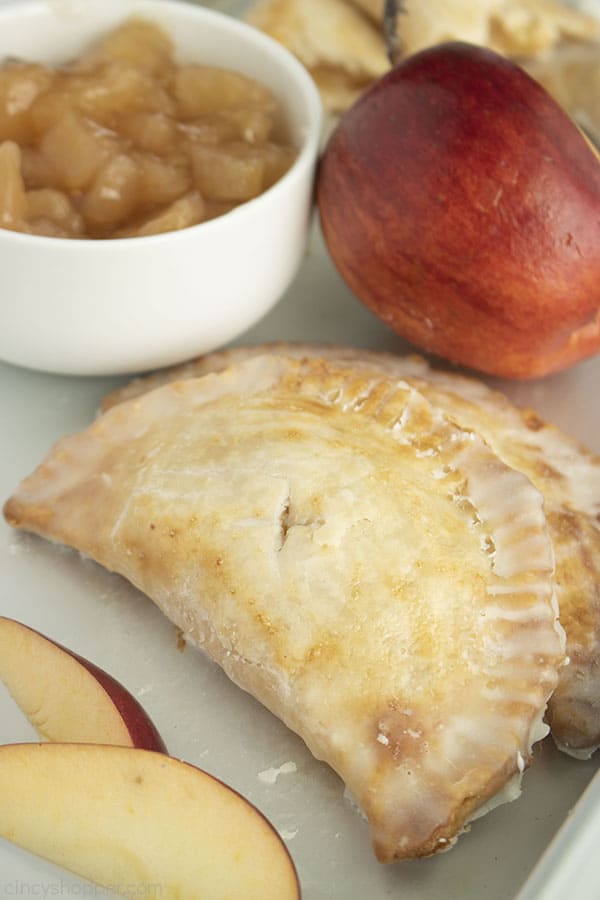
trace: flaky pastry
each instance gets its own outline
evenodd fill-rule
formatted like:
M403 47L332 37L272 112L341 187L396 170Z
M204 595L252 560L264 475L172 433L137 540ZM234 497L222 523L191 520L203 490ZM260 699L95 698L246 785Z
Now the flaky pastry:
M403 14L399 16L398 32L404 56L442 42L460 40L490 48L522 64L592 136L600 141L600 111L597 92L593 87L600 76L600 19L556 0L463 0L405 0ZM291 49L313 74L321 91L325 108L334 113L343 112L369 84L387 70L385 45L381 26L384 0L320 0L317 12L315 0L259 0L250 9L248 20Z
M398 20L398 30L404 55L409 55L432 45L446 41L461 40L480 45L485 45L489 38L489 19L498 0L480 0L476 4L469 0L429 0L425 2L418 0L404 0L403 11ZM363 11L374 25L379 26L383 19L384 0L348 0L355 6Z
M312 752L337 770L369 819L377 858L384 862L447 850L469 820L515 795L533 743L548 732L542 717L564 658L564 636L558 622L552 579L553 558L540 494L523 475L506 466L474 432L457 428L408 383L322 361L259 356L215 374L177 381L112 407L82 433L61 440L4 506L9 524L72 546L125 577L151 597L192 643L208 652L239 685L252 693L303 738Z
M600 38L600 22L592 16L556 0L478 0L477 4L469 0L430 0L426 3L415 0L403 0L404 14L398 19L398 28L406 55L433 45L447 41L462 40L488 47L508 56L534 58L552 51L568 42L586 42ZM382 21L384 0L351 0L353 5L365 12L375 24Z
M571 44L564 46L549 56L523 62L523 67L568 111L577 123L595 142L596 146L600 147L600 42L589 44Z
M251 8L247 16L247 21L290 49L310 71L318 86L326 109L332 112L339 112L347 108L373 80L385 73L389 67L384 46L376 28L344 0L259 0Z
M268 345L241 347L206 355L190 363L133 381L104 398L104 408L158 386L166 381L197 376L221 369L254 355L268 353L301 357L322 357L356 367L371 368L393 377L404 378L455 422L482 435L504 462L527 475L542 493L556 560L556 583L561 622L566 632L569 663L560 673L558 686L549 702L548 717L554 739L560 749L576 757L587 758L600 746L600 458L528 409L518 409L503 395L487 387L482 381L430 368L424 359L414 355L403 356L334 345L275 343Z

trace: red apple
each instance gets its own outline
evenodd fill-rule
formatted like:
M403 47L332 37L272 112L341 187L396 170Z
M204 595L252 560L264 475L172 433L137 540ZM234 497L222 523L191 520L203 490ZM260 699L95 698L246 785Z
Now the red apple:
M536 377L564 368L600 350L600 166L598 158L572 121L544 89L518 67L493 52L460 42L433 47L406 59L371 87L341 119L324 150L318 178L317 197L323 233L334 263L355 294L389 326L415 344L455 362L496 375L519 378Z
M262 814L243 797L207 773L187 763L144 749L90 744L27 744L0 746L0 836L98 884L129 895L159 891L164 898L187 898L263 900L298 900L300 891L295 868L283 841Z
M68 741L114 744L148 749L166 753L166 747L156 728L138 701L115 679L99 667L20 622L0 615L0 678L41 737L53 742Z

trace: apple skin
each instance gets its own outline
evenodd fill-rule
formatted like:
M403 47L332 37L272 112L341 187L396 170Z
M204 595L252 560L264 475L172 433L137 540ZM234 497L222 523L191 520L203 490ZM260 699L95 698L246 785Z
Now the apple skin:
M166 753L166 747L154 724L138 701L114 678L94 664L22 623L0 615L0 678L40 736L51 741L73 741L114 744L148 749Z
M296 870L283 841L265 817L237 792L197 767L154 751L105 745L25 743L0 746L0 836L91 881L118 891L120 885L139 895L148 884L165 897L260 900L299 900L300 890Z
M544 90L520 68L491 51L459 42L440 45L411 56L374 84L341 119L324 149L317 181L317 200L323 234L333 261L353 292L389 327L418 346L454 362L495 375L510 378L534 378L563 369L600 350L600 166L598 158L569 117Z

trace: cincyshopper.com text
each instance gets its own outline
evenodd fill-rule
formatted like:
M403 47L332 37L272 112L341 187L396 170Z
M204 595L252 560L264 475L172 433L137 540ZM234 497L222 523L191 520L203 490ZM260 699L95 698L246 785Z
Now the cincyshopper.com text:
M131 897L161 898L162 886L158 884L137 883L108 885L103 887L89 883L81 883L69 882L61 880L44 882L40 881L17 880L5 882L0 881L0 898L37 898L41 900L58 897L75 898L107 898L113 895L120 895Z

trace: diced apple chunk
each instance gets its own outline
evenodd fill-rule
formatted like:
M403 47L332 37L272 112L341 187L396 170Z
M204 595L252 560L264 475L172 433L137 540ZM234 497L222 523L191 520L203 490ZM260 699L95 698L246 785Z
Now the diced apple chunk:
M10 62L4 68L0 68L0 142L9 139L21 142L28 142L31 138L30 109L36 98L47 90L55 76L52 71L40 65L16 62Z
M82 79L77 94L77 105L83 114L108 127L113 127L119 115L138 111L154 111L175 112L175 103L166 92L149 73L123 60L114 60L86 79Z
M177 127L175 121L169 116L162 112L149 112L141 111L127 114L120 118L117 128L119 132L133 142L136 147L142 150L161 155L166 155L172 152L177 140Z
M21 169L27 189L33 189L54 188L58 183L57 177L51 164L47 157L37 147L23 146L21 153Z
M107 128L111 128L123 117L139 111L175 111L175 104L163 88L150 73L122 60L106 62L99 70L91 72L60 72L52 89L33 103L31 111L32 129L41 135L69 111L88 118Z
M81 117L72 112L67 112L44 136L39 147L55 174L57 183L67 191L79 190L87 186L110 154L110 146L107 141L101 140L93 126Z
M117 231L117 237L138 237L155 235L166 232L180 230L198 224L205 219L205 206L202 198L197 192L193 191L176 200L166 208L151 216L139 224Z
M263 108L243 107L224 111L221 116L231 124L236 131L233 136L250 144L262 144L267 141L274 127L273 116Z
M74 234L64 227L49 219L42 218L28 221L23 224L22 231L29 234L46 237L61 238L73 238L80 237L80 234Z
M266 168L265 159L242 142L232 142L218 147L197 144L191 147L194 182L203 195L210 199L242 202L253 198L261 194Z
M179 116L186 119L217 112L224 109L243 106L258 107L266 111L274 112L275 104L273 95L261 84L236 72L216 67L190 64L182 66L177 70L173 80L173 93L178 105Z
M140 174L139 188L140 196L140 204L148 207L159 206L170 203L185 194L191 188L191 175L190 168L186 160L162 158L146 154L139 154L136 158Z
M262 144L267 141L273 128L273 121L271 116L263 110L256 108L237 108L220 111L191 119L181 125L181 130L189 139L214 144L229 141L242 140L250 144Z
M0 146L0 226L9 229L19 228L25 215L26 205L25 187L20 167L21 161L21 154L18 144L12 141L4 141Z
M149 20L137 17L132 17L121 24L83 57L78 68L95 67L107 60L119 60L127 62L156 74L164 76L172 66L174 49L172 40L165 31Z
M93 228L99 227L112 230L132 215L139 203L140 171L133 159L125 153L119 153L109 159L96 175L91 185L82 199L81 210L86 222Z
M233 201L205 200L205 220L216 218L236 208L239 204Z
M293 147L269 142L260 147L260 151L265 161L265 173L263 185L263 191L275 183L286 173L293 163L296 156L296 152Z
M244 798L207 773L187 763L151 751L113 746L66 744L17 744L0 746L0 836L103 887L118 886L124 895L141 893L158 885L164 898L220 900L299 900L300 892L294 865L282 840L264 816Z
M36 233L52 236L71 237L80 237L84 229L84 222L70 198L63 192L48 188L28 191L26 195L26 217L31 229ZM1 676L1 662L0 664L0 678Z
M34 143L40 139L48 130L67 114L78 108L76 92L72 83L67 75L63 73L58 73L50 90L35 99L30 110L30 125Z

